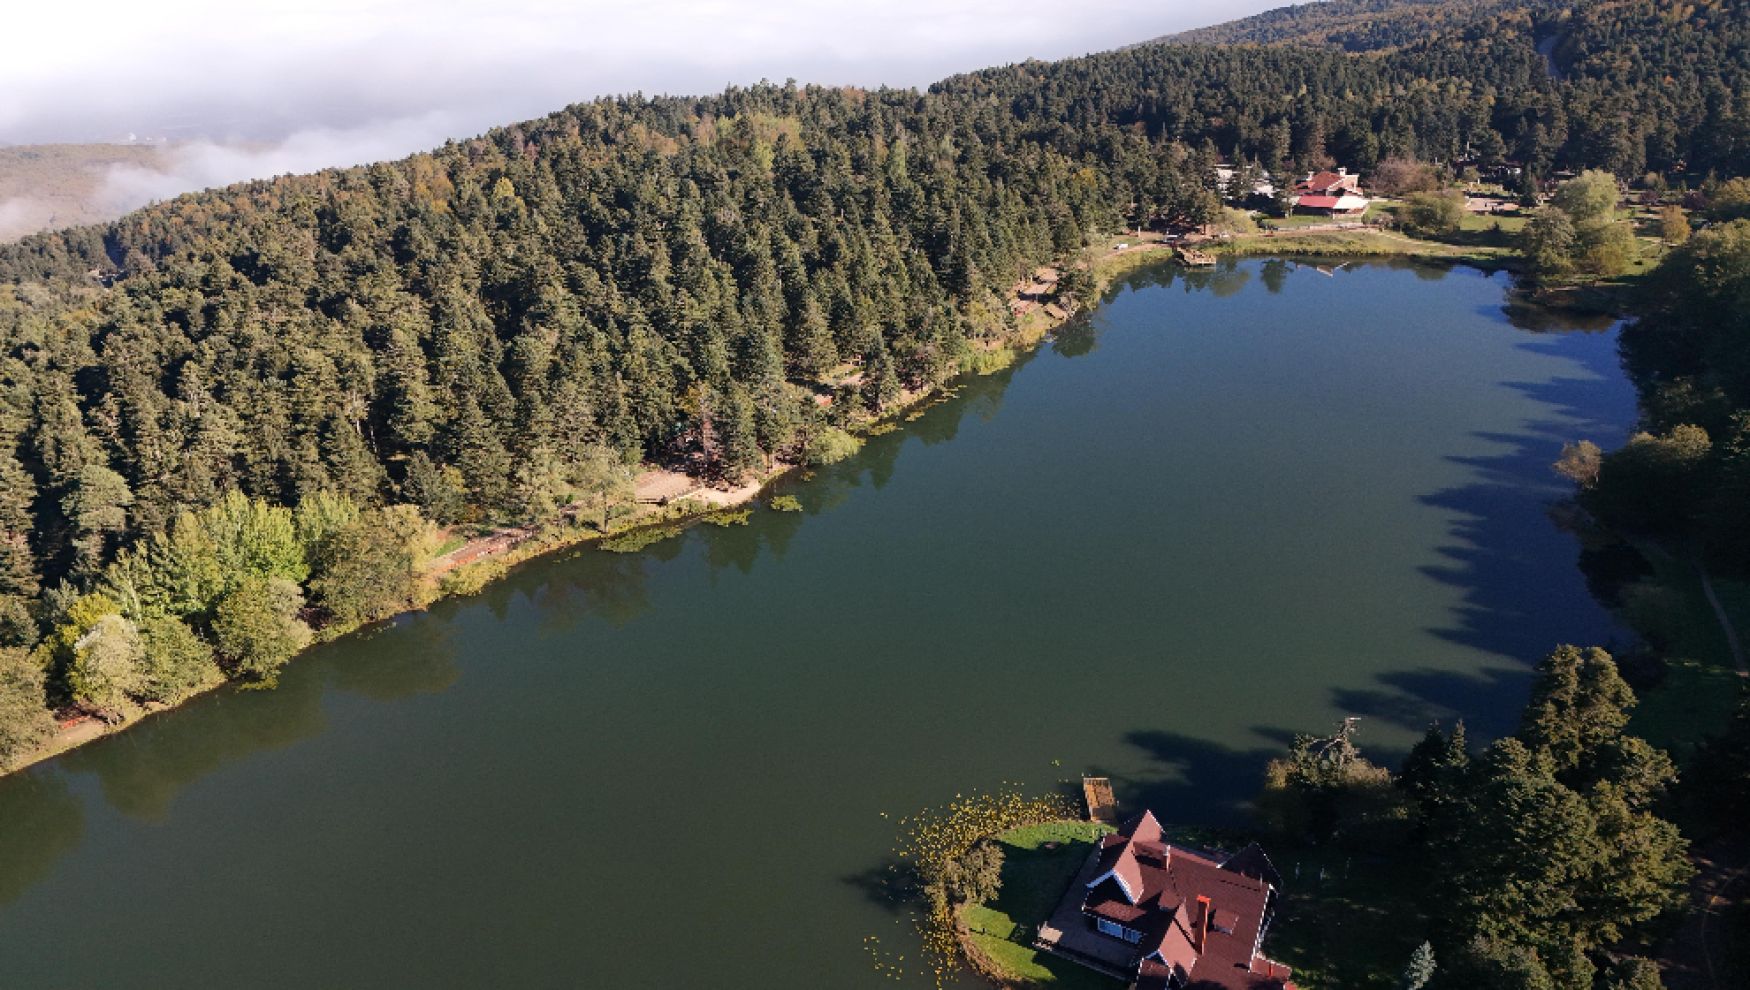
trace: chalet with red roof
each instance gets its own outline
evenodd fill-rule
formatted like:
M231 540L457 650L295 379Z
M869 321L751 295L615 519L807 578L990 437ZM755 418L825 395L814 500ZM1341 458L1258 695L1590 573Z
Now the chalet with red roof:
M1340 168L1335 171L1325 171L1309 174L1296 185L1295 192L1301 195L1330 196L1338 197L1347 194L1360 196L1362 192L1358 175L1350 174L1346 168Z
M1296 184L1293 201L1295 209L1302 212L1317 213L1340 217L1361 216L1371 203L1362 193L1358 175L1350 174L1345 167L1335 170L1312 173Z
M1145 812L1102 840L1092 878L1084 881L1081 911L1087 925L1106 940L1127 946L1138 990L1292 990L1290 969L1263 956L1261 946L1276 907L1280 876L1256 843L1220 862L1166 842L1162 827L1151 812Z

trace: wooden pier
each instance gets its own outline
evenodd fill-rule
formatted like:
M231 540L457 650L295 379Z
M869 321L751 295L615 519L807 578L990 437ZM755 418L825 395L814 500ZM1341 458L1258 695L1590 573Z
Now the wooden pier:
M1175 246L1174 252L1179 262L1188 266L1203 267L1213 266L1218 262L1214 255L1181 244Z
M1083 776L1082 783L1089 820L1102 822L1111 825L1117 825L1117 808L1109 778Z

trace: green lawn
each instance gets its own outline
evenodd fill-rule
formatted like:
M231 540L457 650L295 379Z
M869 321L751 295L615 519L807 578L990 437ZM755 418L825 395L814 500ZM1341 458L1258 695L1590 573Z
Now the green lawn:
M1263 947L1267 956L1294 968L1294 982L1305 990L1389 990L1397 985L1397 980L1426 927L1421 918L1425 888L1416 869L1403 862L1376 861L1342 851L1282 849L1272 859L1284 876L1284 898Z
M1050 914L1099 837L1111 829L1100 823L1069 821L1026 826L999 835L1004 854L1001 891L993 903L966 906L960 914L975 946L1016 985L1071 990L1114 990L1119 984L1082 967L1033 950L1030 945L1036 926Z
M1266 218L1260 221L1261 228L1266 225L1281 230L1290 230L1301 227L1329 224L1335 222L1331 217L1321 215L1305 214L1292 214L1285 217L1274 217Z
M1424 886L1417 870L1401 862L1375 861L1340 851L1279 849L1274 862L1284 874L1285 896L1264 947L1268 956L1295 968L1295 982L1306 990L1392 988L1426 926L1421 923ZM1032 950L1029 944L1037 924L1049 915L1106 825L1084 822L1058 822L1020 828L999 836L1005 856L1002 890L993 903L967 906L960 915L976 948L998 967L1010 985L1078 990L1112 990L1119 984L1073 964ZM1225 832L1169 828L1169 840L1195 849L1237 848L1245 837Z
M468 537L464 534L459 533L446 538L433 552L433 556L443 556L455 550L459 549L467 543Z
M1492 232L1498 227L1503 234L1514 235L1523 230L1529 220L1525 214L1501 214L1493 215L1466 212L1460 220L1459 230L1466 232Z
M1681 765L1702 737L1722 730L1746 685L1736 672L1720 623L1704 595L1698 578L1689 565L1673 558L1653 556L1657 586L1664 590L1648 607L1628 607L1626 618L1642 632L1665 644L1668 671L1662 683L1640 694L1640 703L1631 722L1630 730L1669 752ZM1750 639L1750 584L1713 578L1714 588L1743 641Z
M1513 248L1502 246L1466 246L1415 238L1389 231L1351 229L1331 232L1284 232L1272 237L1263 234L1239 236L1206 246L1212 252L1242 256L1273 256L1312 255L1326 258L1401 257L1471 261L1481 264L1503 261L1514 256Z

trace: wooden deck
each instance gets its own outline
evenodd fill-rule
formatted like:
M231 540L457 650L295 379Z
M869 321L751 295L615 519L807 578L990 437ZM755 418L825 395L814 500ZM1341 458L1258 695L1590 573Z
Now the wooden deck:
M1180 262L1188 266L1214 266L1218 260L1213 255L1184 245L1179 245L1174 248L1174 253Z
M1082 782L1088 817L1092 821L1097 821L1112 825L1117 825L1117 806L1109 778L1083 776Z
M1053 954L1127 984L1135 973L1138 950L1125 942L1096 933L1080 910L1087 887L1099 874L1099 853L1091 852L1068 886L1050 916L1039 924L1033 945L1036 949ZM1105 778L1086 778L1091 781Z

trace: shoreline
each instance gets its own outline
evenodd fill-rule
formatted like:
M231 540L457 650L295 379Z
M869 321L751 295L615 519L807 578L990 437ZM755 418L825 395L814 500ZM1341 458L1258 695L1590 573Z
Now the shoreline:
M727 490L713 488L698 479L649 464L637 476L642 480L656 474L664 483L684 478L692 484L682 492L650 503L635 498L633 515L600 531L579 520L576 502L561 508L553 517L493 530L429 560L419 598L398 613L367 622L318 628L310 644L314 647L427 608L443 599L476 593L522 564L561 551L664 526L690 526L718 513L754 504L771 485L805 466L779 461L751 481ZM889 411L847 430L861 440L885 432L949 394L960 378L988 375L1011 366L1016 358L1038 348L1053 332L1098 306L1108 288L1125 274L1155 265L1177 263L1170 242L1133 240L1121 232L1086 247L1078 260L1060 265L1086 268L1093 281L1086 300L1066 309L1059 301L1027 302L1018 286L1009 299L1018 329L980 353L992 357L931 388L903 395ZM56 735L35 752L0 773L2 779L129 728L237 682L223 678L173 703L149 705L137 715L110 724L90 715L62 723ZM1199 242L1229 258L1334 256L1315 244L1321 237L1339 241L1353 230L1315 232L1290 236L1243 235L1228 242ZM1464 264L1484 269L1509 266L1484 264L1456 249L1452 255L1424 249L1443 246L1393 235L1411 250L1380 250L1353 258L1406 258ZM472 548L486 548L464 560L455 560Z
M666 526L687 527L717 514L751 505L775 482L803 469L805 465L779 461L747 482L727 490L715 488L696 478L654 465L642 465L637 477L641 480L655 476L667 483L679 478L691 483L680 493L647 502L634 495L632 515L598 530L581 521L575 512L580 503L565 505L552 517L493 530L428 561L420 595L409 607L379 619L348 625L331 625L315 629L310 645L287 661L294 662L312 648L429 608L444 599L478 593L520 565L557 552ZM1008 339L997 342L981 353L1002 356L996 361L968 369L931 388L905 394L886 412L846 430L861 440L896 428L897 424L951 394L955 382L964 377L989 375L1010 366L1015 358L1038 347L1055 330L1076 317L1083 307L1047 314L1056 303L1017 310L1018 330ZM55 735L36 751L0 772L0 781L84 746L120 733L151 718L238 683L226 677L202 687L175 702L149 704L139 714L111 723L90 714L62 722ZM464 560L453 561L473 547L494 546ZM1098 281L1095 296L1106 286Z

